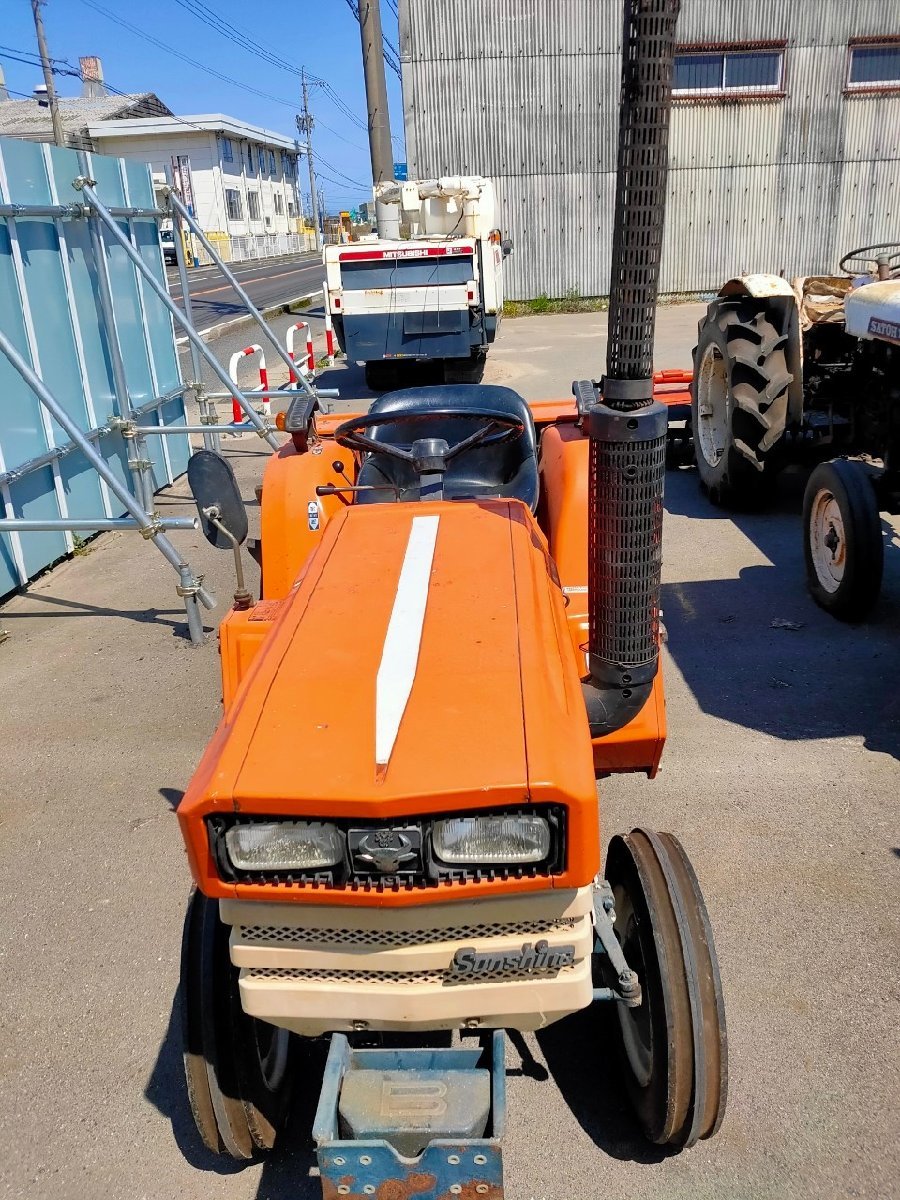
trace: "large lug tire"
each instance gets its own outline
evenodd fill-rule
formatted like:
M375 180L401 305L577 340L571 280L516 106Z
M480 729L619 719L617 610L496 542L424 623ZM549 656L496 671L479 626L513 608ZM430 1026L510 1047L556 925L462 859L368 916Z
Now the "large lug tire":
M181 1004L184 1064L189 1103L200 1137L209 1150L241 1160L251 1159L257 1151L271 1150L286 1116L291 1090L294 1044L290 1033L250 1017L242 1010L238 987L238 972L229 959L229 928L220 920L218 903L195 890L188 904L182 945Z
M884 548L880 515L876 494L864 467L853 460L836 460L818 465L810 476L805 490L803 508L804 550L808 587L815 602L838 619L853 621L862 619L878 599L882 580Z
M706 317L698 326L698 343L693 352L694 376L691 388L691 417L697 466L702 484L715 504L756 505L764 500L778 466L772 452L786 429L788 410L788 390L793 378L786 365L787 334L780 332L776 313L768 312L763 302L745 298L719 298L709 305Z
M645 1136L654 1143L678 1149L713 1135L721 1125L727 1100L727 1040L723 995L710 923L696 876L680 843L671 835L636 829L626 836L611 839L605 870L615 901L614 928L630 967L638 973L643 1001L636 1009L616 1004L617 1049L625 1088Z

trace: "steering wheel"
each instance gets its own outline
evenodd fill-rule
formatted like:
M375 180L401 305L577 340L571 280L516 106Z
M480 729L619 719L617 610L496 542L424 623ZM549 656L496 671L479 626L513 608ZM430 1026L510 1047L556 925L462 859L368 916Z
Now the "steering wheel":
M397 424L409 425L432 423L436 420L462 420L482 422L482 427L466 438L451 445L443 441L439 447L433 444L436 439L427 439L430 459L436 456L446 463L473 447L498 445L516 438L524 432L525 424L521 418L499 410L476 410L447 407L429 409L411 413L403 412L370 414L353 418L341 424L334 432L335 441L346 448L366 452L382 453L401 461L417 465L422 456L413 449L406 450L402 446L370 437L366 431L372 428Z
M866 264L867 273L877 273L880 278L889 278L896 274L900 266L900 245L895 242L866 246L850 251L841 258L838 268L851 277L859 273L851 269L847 264L855 260ZM881 269L883 263L886 267L888 273L882 277ZM885 254L874 254L870 252L884 250L890 251ZM874 266L874 271L870 270Z

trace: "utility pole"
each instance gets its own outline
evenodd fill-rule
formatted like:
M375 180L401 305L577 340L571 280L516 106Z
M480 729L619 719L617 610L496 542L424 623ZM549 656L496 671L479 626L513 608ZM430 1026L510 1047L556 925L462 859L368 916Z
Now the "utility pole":
M301 68L303 111L297 118L297 127L306 139L310 185L311 211L314 226L315 246L318 251L322 248L322 241L320 232L319 209L319 202L315 175L312 142L312 132L314 125L314 120L309 110L308 87L305 75L305 68Z
M359 17L368 114L368 127L373 184L394 180L393 157L388 106L379 0L359 0ZM376 214L379 238L399 239L399 208L395 205L387 205L376 200Z
M64 134L59 112L52 70L50 62L40 8L44 0L31 0L31 4L36 32L38 48L41 60L53 132L53 140L57 146L65 146Z

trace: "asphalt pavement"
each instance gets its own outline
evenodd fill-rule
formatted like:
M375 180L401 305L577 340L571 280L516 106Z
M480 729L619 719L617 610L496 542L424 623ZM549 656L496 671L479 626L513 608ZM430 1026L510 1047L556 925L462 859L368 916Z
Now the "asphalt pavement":
M730 1042L729 1108L718 1137L679 1154L664 1154L637 1138L609 1063L602 1022L590 1011L509 1045L509 1131L504 1151L508 1200L587 1200L606 1195L634 1200L881 1200L900 1195L898 1000L900 996L897 805L900 780L900 524L887 525L884 597L865 626L840 626L815 607L804 589L799 521L802 476L784 478L773 511L736 517L707 504L690 469L667 474L663 595L669 739L658 779L615 777L599 787L604 838L640 823L674 832L687 847L704 889L720 955ZM173 810L218 719L220 687L216 646L190 647L172 570L136 534L105 534L0 610L0 752L0 942L5 986L0 993L0 1194L26 1200L312 1200L320 1194L308 1133L320 1081L312 1068L298 1076L294 1117L283 1145L270 1161L240 1167L206 1153L194 1132L184 1092L178 1019L179 947L189 876ZM568 394L572 379L602 372L605 314L507 320L486 375L536 397ZM656 366L686 366L700 309L689 305L659 313ZM189 532L173 536L222 601L206 621L210 632L226 608L232 584L231 560ZM267 454L250 435L225 444L257 527L255 492ZM340 364L330 372L348 406L366 402L358 372ZM158 501L167 514L193 511L183 478Z
M262 309L303 296L311 296L320 290L324 281L324 272L320 252L228 265L257 308ZM246 311L217 267L189 268L189 288L196 327L205 332L225 322L244 316ZM177 303L182 304L182 292L177 269L169 266L167 273L170 294Z

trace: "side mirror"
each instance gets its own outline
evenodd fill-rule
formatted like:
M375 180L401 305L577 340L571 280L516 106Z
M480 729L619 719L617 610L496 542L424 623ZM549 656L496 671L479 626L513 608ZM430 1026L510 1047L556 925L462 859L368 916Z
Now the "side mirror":
M248 535L248 519L233 470L229 463L217 453L207 450L199 450L192 455L187 466L188 484L197 504L202 530L207 539L214 547L229 550L243 543ZM220 526L227 530L229 538Z
M511 254L514 247L511 239L507 237L501 241L501 251L504 259L508 257Z

